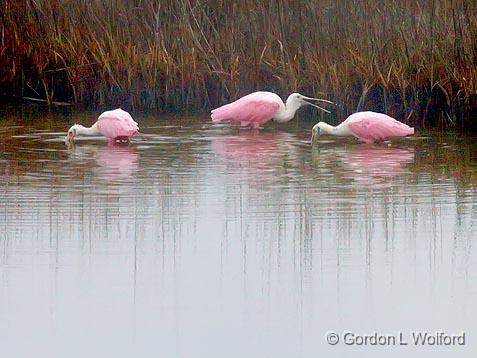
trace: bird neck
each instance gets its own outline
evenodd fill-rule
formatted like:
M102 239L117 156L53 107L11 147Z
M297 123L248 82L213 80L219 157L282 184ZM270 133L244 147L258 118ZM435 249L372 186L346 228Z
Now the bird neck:
M274 118L275 121L282 123L290 121L294 117L296 112L301 106L301 104L296 101L289 98L286 103L284 107L281 110L277 112L276 116Z
M89 127L85 127L81 125L77 125L76 129L77 133L77 135L82 135L91 136L98 135L101 133L97 130L96 125L96 123Z
M349 135L349 134L345 127L341 124L335 127L324 122L320 122L319 125L320 130L325 134L327 134L337 136L345 136Z

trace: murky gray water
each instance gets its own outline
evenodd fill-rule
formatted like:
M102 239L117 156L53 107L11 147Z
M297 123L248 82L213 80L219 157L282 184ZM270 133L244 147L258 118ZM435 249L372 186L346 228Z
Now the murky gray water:
M81 121L74 116L66 122L42 119L27 122L9 119L0 124L0 356L5 357L352 357L428 357L472 357L477 348L477 216L477 140L459 137L422 137L376 146L363 145L350 141L324 141L317 151L309 147L310 126L271 127L260 133L209 124L204 119L148 120L138 118L144 133L127 146L111 146L103 141L82 141L68 150L61 141L69 124ZM403 334L409 345L388 347L345 345L341 338L345 331L362 334ZM410 336L413 331L466 333L466 346L414 347ZM328 331L340 333L340 343L333 347L325 339Z

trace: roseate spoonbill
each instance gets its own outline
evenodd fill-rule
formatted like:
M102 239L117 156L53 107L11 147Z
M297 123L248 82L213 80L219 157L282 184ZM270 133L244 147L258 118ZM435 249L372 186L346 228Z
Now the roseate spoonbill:
M70 142L74 142L74 137L81 135L92 136L99 135L103 135L111 141L127 141L132 136L138 133L139 130L138 123L134 121L130 114L119 108L117 109L103 112L98 118L98 119L92 126L88 128L81 125L75 124L69 129L65 141Z
M320 122L315 125L312 130L312 145L322 133L336 136L353 136L366 143L373 143L396 137L402 137L414 134L414 128L408 126L383 113L378 113L370 111L358 112L351 115L338 126L334 127L324 122Z
M271 92L258 91L245 96L233 102L215 109L211 111L211 117L214 122L220 122L228 120L234 123L239 123L243 127L249 126L253 128L258 128L268 121L272 119L277 122L281 123L290 121L294 116L296 111L303 105L311 105L330 114L328 110L308 101L319 101L332 104L334 103L327 100L307 97L298 93L294 93L289 96L285 104L279 96Z

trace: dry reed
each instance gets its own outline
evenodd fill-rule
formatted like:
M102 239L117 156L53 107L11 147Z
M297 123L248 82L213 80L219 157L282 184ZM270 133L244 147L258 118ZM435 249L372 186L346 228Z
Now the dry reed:
M0 4L0 83L4 94L43 98L48 101L64 101L97 105L120 105L126 108L176 111L185 108L189 110L205 110L256 89L272 90L282 95L298 90L308 94L325 96L338 102L337 115L341 117L354 110L371 109L385 111L413 124L443 127L468 127L475 125L477 112L477 3L465 0L398 0L394 1L360 0L304 0L296 1L274 0L168 0L3 0Z

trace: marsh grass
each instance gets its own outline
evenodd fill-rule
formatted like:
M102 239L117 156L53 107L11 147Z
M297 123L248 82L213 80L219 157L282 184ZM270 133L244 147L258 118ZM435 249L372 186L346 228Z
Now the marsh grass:
M5 94L42 98L48 101L64 101L94 105L120 105L126 108L176 111L184 108L196 111L206 110L254 90L262 89L275 91L283 96L297 90L311 95L324 96L337 102L337 118L356 110L371 109L384 111L412 124L437 127L467 127L475 125L477 102L477 3L464 0L398 0L394 1L348 0L307 0L293 1L275 0L209 1L181 0L161 1L145 0L5 0L0 4L0 82Z

